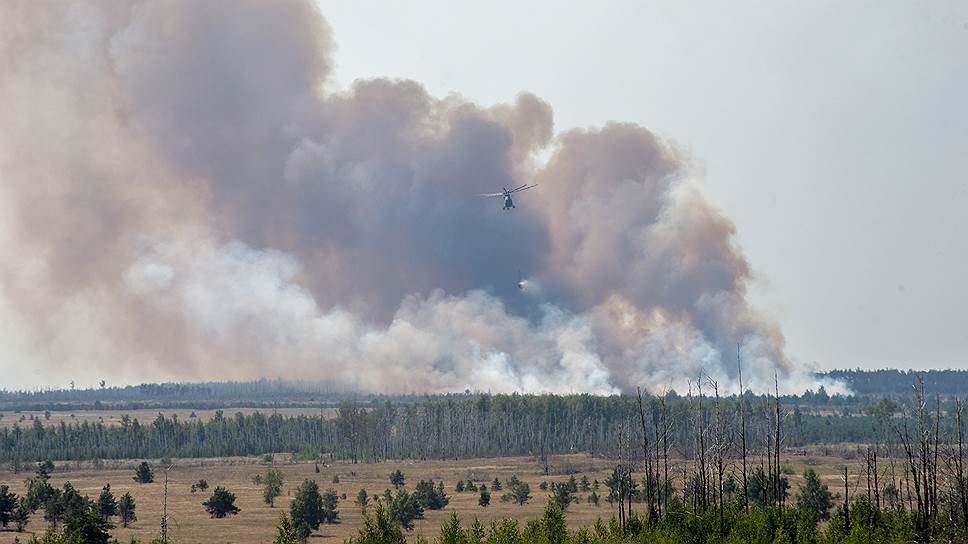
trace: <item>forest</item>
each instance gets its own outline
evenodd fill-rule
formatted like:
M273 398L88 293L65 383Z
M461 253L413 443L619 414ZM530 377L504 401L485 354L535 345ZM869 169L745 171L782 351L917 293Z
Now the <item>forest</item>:
M586 452L602 456L611 455L619 438L627 434L634 440L641 440L637 399L633 396L600 397L587 395L497 395L482 394L451 398L433 397L411 402L340 402L333 418L322 415L285 416L261 412L227 415L220 411L209 421L159 414L150 422L122 416L120 425L107 425L97 421L46 423L41 417L7 414L0 422L0 461L25 462L48 459L74 460L253 455L276 452L290 452L357 462L391 459L436 459ZM682 398L672 393L662 397L644 396L644 407L651 435L661 426L671 449L688 456L693 448L691 438L697 424L697 404L706 418L719 413L731 433L738 435L741 417L745 417L752 449L763 449L773 424L772 396L708 397L706 391ZM784 447L797 448L809 445L870 442L886 432L877 420L897 411L899 404L882 399L879 404L831 411L800 404L789 405L781 398L785 428ZM944 400L942 409L949 411L954 400Z
M282 379L263 379L250 382L161 383L113 387L102 380L97 388L73 388L73 381L69 387L32 390L0 390L0 410L75 410L94 407L105 410L129 410L154 407L161 408L188 406L196 408L334 406L347 399L366 404L378 404L388 400L397 403L413 403L429 398L459 400L475 397L480 393L471 391L442 395L387 395L341 390L326 382L293 381ZM928 389L945 397L954 396L968 390L968 370L931 370L919 371L887 369L873 370L856 369L821 372L814 374L818 379L827 378L843 382L852 392L848 395L830 395L821 388L783 397L790 404L827 405L855 405L865 403L864 397L872 396L896 398L905 398L911 395L911 384L920 376ZM686 391L671 391L672 396L685 395Z

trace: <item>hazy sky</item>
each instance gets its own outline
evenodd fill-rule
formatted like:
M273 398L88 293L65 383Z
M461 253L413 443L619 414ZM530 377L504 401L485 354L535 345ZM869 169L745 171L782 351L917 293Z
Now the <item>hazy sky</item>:
M438 97L454 92L485 104L507 101L523 90L534 92L553 105L557 130L580 126L599 126L610 120L635 121L690 149L704 167L706 191L737 223L738 237L760 279L753 298L782 322L793 358L825 367L968 367L968 287L968 104L968 2L799 2L717 3L643 2L572 3L551 1L466 3L438 2L361 3L341 0L320 2L337 40L337 85L344 88L355 78L381 76L417 79Z

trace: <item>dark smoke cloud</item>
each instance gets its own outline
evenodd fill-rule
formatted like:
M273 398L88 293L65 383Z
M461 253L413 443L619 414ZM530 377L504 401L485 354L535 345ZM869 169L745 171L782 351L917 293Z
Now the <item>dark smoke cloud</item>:
M326 379L346 388L394 392L492 390L609 392L645 388L683 387L701 373L732 386L736 344L741 341L753 388L765 388L777 369L787 390L813 386L813 378L787 360L779 327L750 307L745 298L751 269L734 241L735 226L700 192L685 154L637 124L618 124L554 134L552 109L539 98L524 92L511 103L486 108L456 97L437 99L416 82L380 79L355 82L349 90L332 89L334 34L310 1L248 2L215 0L204 2L54 3L10 2L0 5L0 120L5 128L0 134L0 317L6 324L0 363L16 384L47 383L53 374L119 381L275 376ZM513 214L474 194L534 181L539 187L521 195ZM528 277L524 291L517 288L519 273ZM549 150L546 165L535 157Z

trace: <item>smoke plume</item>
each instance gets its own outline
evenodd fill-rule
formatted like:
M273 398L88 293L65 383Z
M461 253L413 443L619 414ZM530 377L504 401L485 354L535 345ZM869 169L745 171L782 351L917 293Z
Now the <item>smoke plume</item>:
M737 344L741 351L750 388L771 387L775 370L788 392L817 384L785 355L781 328L746 302L751 269L735 242L735 225L703 196L684 153L639 125L610 123L599 129L555 131L551 106L526 92L507 103L486 108L457 97L433 98L418 82L381 79L357 81L347 90L334 89L330 79L335 49L333 32L311 1L34 2L13 0L0 5L0 317L0 366L12 386L32 386L76 379L81 383L281 377L330 381L347 389L387 392L432 392L462 390L607 393L672 387L682 391L701 374L735 389ZM517 210L502 212L500 201L473 195L532 182L540 185L516 199Z

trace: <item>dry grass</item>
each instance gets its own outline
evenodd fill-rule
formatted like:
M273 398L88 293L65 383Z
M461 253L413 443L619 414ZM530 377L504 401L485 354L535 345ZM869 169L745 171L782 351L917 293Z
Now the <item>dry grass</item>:
M362 487L372 494L379 494L389 486L388 476L396 467L404 471L409 489L420 479L443 480L451 502L443 511L428 511L425 519L417 522L413 534L422 534L433 539L446 517L456 510L467 523L477 515L483 522L509 517L523 520L539 516L547 500L547 493L538 489L540 481L567 481L566 475L544 476L535 459L518 457L446 461L408 461L381 463L320 465L320 473L316 475L313 463L276 462L275 466L285 474L284 490L274 509L263 504L260 488L251 482L254 475L266 472L268 465L255 459L236 458L175 461L169 480L169 509L172 520L173 541L178 544L253 543L271 542L279 515L286 510L297 485L305 478L315 479L323 490L330 486L348 497L339 507L342 524L323 526L310 542L341 542L347 537L355 534L361 523L361 515L353 500ZM132 478L136 461L113 463L98 471L83 463L68 464L69 471L53 473L52 484L59 487L68 480L83 493L95 498L105 483L110 483L116 497L130 491L137 502L138 521L129 529L118 528L112 532L121 542L128 542L133 535L146 540L158 536L163 492L163 474L156 474L156 483L144 485L136 484ZM486 509L478 506L478 493L456 493L453 488L458 480L472 478L489 483L496 477L503 480L514 474L531 485L533 500L523 507L499 501L501 492L493 492L491 506ZM808 465L818 471L833 490L842 490L840 476L844 463L851 463L851 474L860 474L862 466L855 461L821 457L796 457L788 460L796 474L790 477L794 490L802 479L800 475ZM190 485L203 477L213 487L220 484L236 494L241 514L225 519L210 519L201 505L212 491L190 494ZM584 455L555 456L552 467L577 466L591 480L604 481L610 470L611 462ZM595 507L582 500L568 509L569 523L574 526L593 524L598 517L607 518L615 511L604 499L608 490L602 485L599 494L602 498L601 506ZM16 493L23 493L23 481L29 474L15 474L6 469L0 471L0 483L9 484ZM39 512L27 528L40 534L46 526ZM27 535L0 531L0 543L12 543L18 535L25 542ZM334 476L339 476L339 484L331 483ZM678 464L673 474L682 474ZM866 473L862 484L866 490Z

